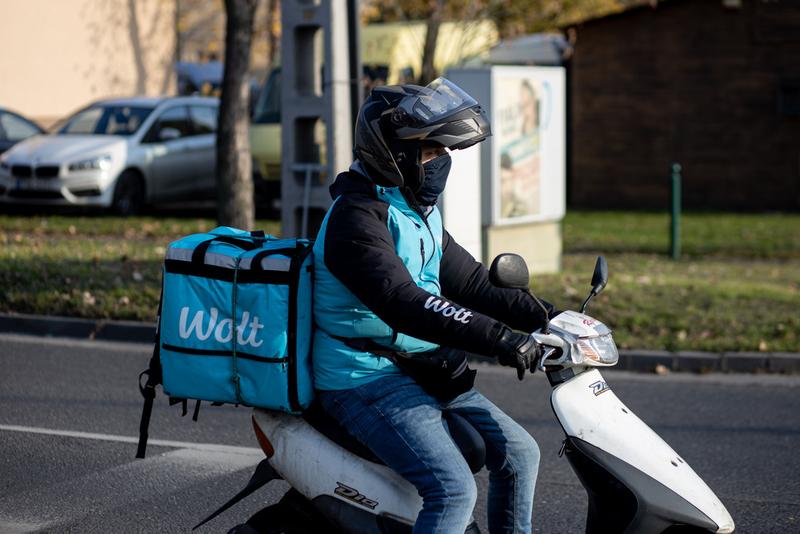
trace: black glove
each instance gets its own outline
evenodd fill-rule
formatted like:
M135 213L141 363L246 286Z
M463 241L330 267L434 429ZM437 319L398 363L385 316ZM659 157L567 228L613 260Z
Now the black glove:
M516 367L519 380L523 380L525 371L529 369L533 374L542 355L541 345L538 344L532 336L515 332L510 329L505 328L495 345L495 352L501 365L512 367Z

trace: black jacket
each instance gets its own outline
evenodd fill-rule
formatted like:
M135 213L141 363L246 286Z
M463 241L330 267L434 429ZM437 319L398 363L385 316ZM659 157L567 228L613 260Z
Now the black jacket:
M326 269L393 330L427 341L488 356L506 325L513 329L531 332L544 324L544 315L531 296L521 290L499 288L490 284L488 270L457 243L447 231L443 231L439 279L442 297L456 308L467 308L459 315L445 316L440 306L430 307L432 294L417 286L396 250L395 242L387 225L389 204L379 199L375 185L367 178L356 172L351 171L339 175L330 189L333 199L341 196L329 214L324 240L324 261ZM423 211L416 203L409 190L402 192L408 204L422 216ZM467 310L471 312L467 321L463 320Z

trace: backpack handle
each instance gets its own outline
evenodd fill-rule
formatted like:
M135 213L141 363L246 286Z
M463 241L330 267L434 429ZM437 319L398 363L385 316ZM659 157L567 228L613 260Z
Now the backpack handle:
M193 264L203 264L205 261L205 256L210 245L216 242L229 244L240 248L247 251L262 247L263 239L265 238L255 235L250 239L245 237L223 236L217 236L200 243L193 251L191 260Z
M272 255L280 255L287 256L291 261L293 265L297 264L297 269L311 250L310 243L302 240L297 240L295 247L289 247L262 251L253 256L251 264L251 270L258 272L263 271L262 259ZM300 253L299 263L295 263L298 261L298 252L305 251L305 253Z
M267 257L275 255L281 255L291 257L295 252L296 248L280 248L282 249L265 250L258 253L252 258L251 266L251 270L258 272L264 271L263 270L262 260Z

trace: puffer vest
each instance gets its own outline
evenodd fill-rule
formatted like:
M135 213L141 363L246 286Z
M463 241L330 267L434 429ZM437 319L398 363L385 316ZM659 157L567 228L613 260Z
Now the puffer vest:
M438 345L397 332L379 318L337 279L325 266L325 239L328 220L339 197L326 215L314 245L315 270L314 281L314 317L316 325L313 346L314 379L316 389L337 390L354 388L389 374L401 372L389 359L351 348L339 338L365 338L394 350L413 353L434 350ZM443 231L441 213L434 206L425 219L408 204L399 188L376 186L377 199L388 204L387 226L395 244L395 249L417 286L434 295L442 294L439 279Z

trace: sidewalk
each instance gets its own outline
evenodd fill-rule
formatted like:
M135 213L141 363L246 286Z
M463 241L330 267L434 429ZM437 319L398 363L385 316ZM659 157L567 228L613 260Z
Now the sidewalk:
M620 350L620 360L615 369L641 372L672 371L701 373L714 372L800 374L800 353L758 352L729 352L723 353L683 351L675 352L652 350ZM0 314L0 333L24 334L51 337L69 337L73 338L146 343L153 343L154 323L130 321L81 319L77 318L15 314Z

